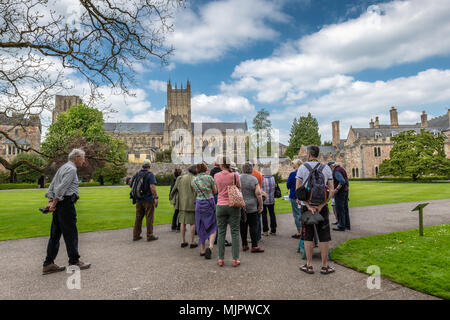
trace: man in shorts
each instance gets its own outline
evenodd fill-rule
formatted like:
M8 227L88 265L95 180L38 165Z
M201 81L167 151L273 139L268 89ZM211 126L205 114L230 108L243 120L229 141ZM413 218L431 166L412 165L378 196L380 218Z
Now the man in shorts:
M329 241L331 240L329 219L328 200L317 206L313 206L307 201L303 201L304 205L302 205L301 210L302 215L305 211L310 211L314 214L320 214L325 219L317 224L316 225L319 241L319 245L322 263L321 274L328 274L334 272L334 268L328 266L328 259ZM304 241L307 263L300 268L300 270L310 274L314 273L312 265L312 256L314 244L313 242L314 236L314 225L308 225L302 222L302 234L301 236ZM334 192L333 175L330 166L324 165L322 171L324 178L324 184L329 186L329 195L328 199L332 198ZM319 147L315 146L309 146L307 149L308 165L313 169L321 164L317 160L320 151ZM299 168L296 175L296 190L300 188L303 184L304 181L306 184L310 173L304 162Z

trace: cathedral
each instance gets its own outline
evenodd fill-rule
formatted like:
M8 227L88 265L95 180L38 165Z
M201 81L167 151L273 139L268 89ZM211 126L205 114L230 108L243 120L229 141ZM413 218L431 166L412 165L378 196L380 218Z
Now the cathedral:
M113 135L121 139L129 146L128 152L128 163L142 163L146 158L154 162L156 152L169 149L177 149L180 155L179 161L186 163L192 162L194 156L195 146L200 146L203 157L194 161L205 161L211 164L217 153L226 152L227 146L232 146L236 162L237 155L235 151L241 140L245 139L248 129L246 122L191 122L191 83L187 81L186 87L172 87L170 80L167 84L167 104L165 108L164 122L146 122L142 123L130 122L105 123L104 128ZM53 120L61 112L67 111L70 106L80 104L81 100L75 96L56 96ZM179 133L181 128L184 134Z

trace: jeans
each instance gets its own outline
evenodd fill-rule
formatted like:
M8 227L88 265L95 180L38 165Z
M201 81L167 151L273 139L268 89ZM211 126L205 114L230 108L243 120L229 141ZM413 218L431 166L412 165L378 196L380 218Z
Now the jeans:
M290 199L293 215L297 230L301 230L302 228L302 224L300 219L301 215L300 208L298 204L296 199Z
M263 205L262 219L263 225L263 232L265 232L269 231L267 216L267 211L269 211L270 221L270 230L272 233L276 233L277 224L276 222L276 218L274 210L274 204L269 204L271 205Z
M262 225L261 221L262 215L261 213L257 213L257 239L258 243L260 241L262 236L261 233L261 223Z
M247 213L247 218L246 222L245 222L241 220L240 225L240 230L242 242L242 246L248 246L247 236L247 232L250 227L250 235L252 243L252 247L254 248L258 247L257 232L257 222L258 216L256 212L254 213Z
M216 208L216 212L218 228L218 259L223 260L225 252L225 239L228 223L230 226L232 241L232 256L234 260L239 259L239 254L240 248L239 237L241 214L241 209L237 207L232 207L224 205L218 205Z
M69 197L65 197L63 201L59 201L53 214L50 235L47 248L47 255L44 264L44 266L54 263L59 250L59 244L61 236L62 235L64 239L69 259L69 264L75 264L79 262L78 243L78 233L76 225L77 220L76 217L76 212L74 204Z
M344 228L350 229L350 221L348 205L348 192L343 191L339 191L335 196L335 200L336 208L338 219L338 225L337 227L341 229L346 229Z

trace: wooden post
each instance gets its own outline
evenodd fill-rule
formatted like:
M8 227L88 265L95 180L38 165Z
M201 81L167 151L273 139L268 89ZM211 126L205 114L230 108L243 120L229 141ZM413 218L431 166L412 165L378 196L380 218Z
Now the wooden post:
M419 232L420 236L423 236L423 208L429 204L430 203L424 203L416 206L412 211L419 211Z

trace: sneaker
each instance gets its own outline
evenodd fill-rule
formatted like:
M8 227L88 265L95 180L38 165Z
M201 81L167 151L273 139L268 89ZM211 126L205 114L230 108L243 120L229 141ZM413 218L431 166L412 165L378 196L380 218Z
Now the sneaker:
M336 227L331 230L338 231L345 231L345 228L342 228Z
M158 240L158 237L153 235L154 236L152 236L148 238L147 237L147 241L151 241Z
M254 247L256 248L251 248L251 252L254 253L260 253L265 252L263 251L265 250L258 247Z
M291 236L291 237L295 239L299 239L301 236L302 235L295 234Z
M182 243L181 244L181 248L187 247L188 245L188 243L186 242Z
M45 266L43 266L43 275L49 274L52 273L64 271L66 269L63 265L62 267L57 265L53 263Z
M212 252L210 248L206 248L205 253L205 259L211 259L211 256Z
M85 263L81 261L79 261L75 264L71 264L69 265L74 265L79 267L81 269L79 270L84 270L90 268L91 264L89 263Z
M190 248L194 248L198 247L198 244L190 244Z
M247 251L249 248L249 246L248 245L244 245L242 248L243 251Z
M263 232L264 237L265 236L269 236L269 233L267 232Z
M270 232L270 235L275 236L276 236L276 232Z
M143 236L138 236L140 237L133 238L133 241L137 241L143 238L141 237Z

